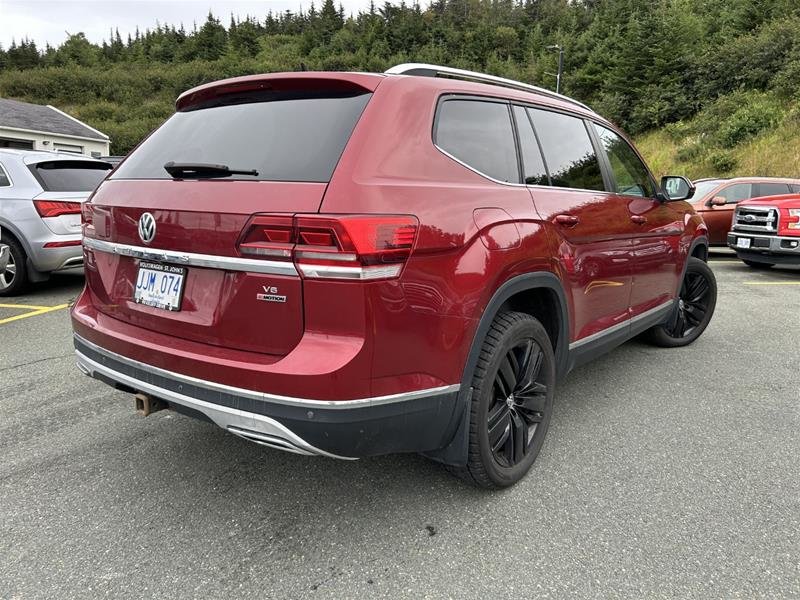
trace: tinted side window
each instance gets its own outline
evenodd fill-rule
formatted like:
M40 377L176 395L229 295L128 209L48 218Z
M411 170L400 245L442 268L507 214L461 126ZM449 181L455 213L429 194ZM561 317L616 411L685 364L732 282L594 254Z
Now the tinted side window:
M518 165L513 132L508 106L504 103L469 100L446 100L440 107L436 126L435 141L438 147L479 172L500 181L519 183Z
M526 111L523 107L518 106L514 106L513 109L519 137L524 173L524 182L529 185L549 185L549 179L535 134L533 128Z
M790 188L793 194L794 193L800 193L800 184L790 184Z
M544 157L550 174L552 185L562 187L595 190L605 190L601 169L594 149L583 121L577 118L558 113L534 109L528 109L543 149Z
M727 204L734 204L753 197L752 188L752 184L736 184L723 189L717 195L725 198Z
M764 196L781 195L790 193L789 185L785 183L760 183L756 184L757 188L756 194L759 196Z
M0 187L7 187L11 185L10 179L8 177L2 165L0 165Z
M613 175L617 193L627 195L647 197L651 197L655 195L652 181L645 166L627 142L611 130L595 124L595 128L608 157Z

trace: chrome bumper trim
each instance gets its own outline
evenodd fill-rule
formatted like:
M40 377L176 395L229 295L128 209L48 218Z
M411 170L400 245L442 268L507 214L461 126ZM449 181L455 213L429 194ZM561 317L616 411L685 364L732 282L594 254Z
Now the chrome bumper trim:
M666 314L674 305L675 300L670 300L631 318L596 333L587 336L569 344L569 350L573 350L580 347L585 344L595 341L605 336L630 326L643 319L651 317L663 310Z
M183 383L200 387L210 391L226 393L259 401L309 408L332 409L349 409L367 407L406 401L432 396L458 392L460 388L459 384L430 388L390 395L340 401L320 400L291 397L266 393L227 385L200 379L166 370L131 359L107 350L83 338L77 334L73 334L76 340L98 353L120 362L149 373ZM83 356L77 351L78 356Z
M203 413L218 426L242 438L273 448L304 455L317 455L346 460L356 460L355 458L339 456L314 447L279 422L266 416L244 411L199 400L128 376L98 363L76 351L78 366L82 372L90 376L99 373L107 378L173 403L179 404Z
M83 238L83 246L96 251L148 260L160 261L197 267L212 268L231 271L239 271L268 274L292 276L297 276L298 272L292 262L287 262L201 254L157 249L123 244L101 240L94 238Z
M727 244L733 250L752 253L762 253L766 252L776 254L783 254L791 256L800 254L800 237L783 236L763 234L759 234L748 231L744 232L738 230L734 230L728 233ZM739 237L751 239L751 248L739 248L736 244ZM752 240L756 239L769 241L769 247L754 247ZM781 243L785 241L792 242L798 242L798 246L791 248L782 247Z

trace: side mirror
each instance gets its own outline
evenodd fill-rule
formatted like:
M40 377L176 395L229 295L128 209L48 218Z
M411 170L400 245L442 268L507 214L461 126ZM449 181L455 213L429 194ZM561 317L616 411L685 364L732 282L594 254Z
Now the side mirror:
M712 198L711 198L708 203L709 206L724 206L727 202L726 198L722 196L716 196Z
M664 176L661 180L661 187L665 194L668 201L674 201L687 200L691 198L695 191L695 186L690 180L682 176Z

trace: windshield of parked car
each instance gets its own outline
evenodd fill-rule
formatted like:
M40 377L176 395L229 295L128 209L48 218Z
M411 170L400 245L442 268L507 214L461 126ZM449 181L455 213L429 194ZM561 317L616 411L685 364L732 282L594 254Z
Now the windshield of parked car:
M692 200L699 200L703 198L713 190L719 186L724 180L707 180L703 181L695 182L696 189L694 194Z
M214 176L218 180L253 180L307 182L328 182L360 115L371 97L370 93L323 95L319 93L300 95L295 93L274 94L268 99L237 97L235 103L215 104L176 113L138 147L116 170L111 179L166 179L174 177L164 168L167 163L190 165L225 165L238 172L227 174L218 169ZM183 176L188 179L200 178L190 175Z

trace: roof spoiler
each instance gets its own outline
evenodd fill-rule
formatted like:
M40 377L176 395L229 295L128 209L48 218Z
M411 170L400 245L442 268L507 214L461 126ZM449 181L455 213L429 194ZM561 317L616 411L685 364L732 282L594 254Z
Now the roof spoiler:
M373 92L383 78L383 75L345 72L319 72L303 71L254 75L227 79L213 82L193 88L181 94L176 101L176 110L185 111L214 101L228 95L256 92L311 92L315 91L339 93L358 93Z

